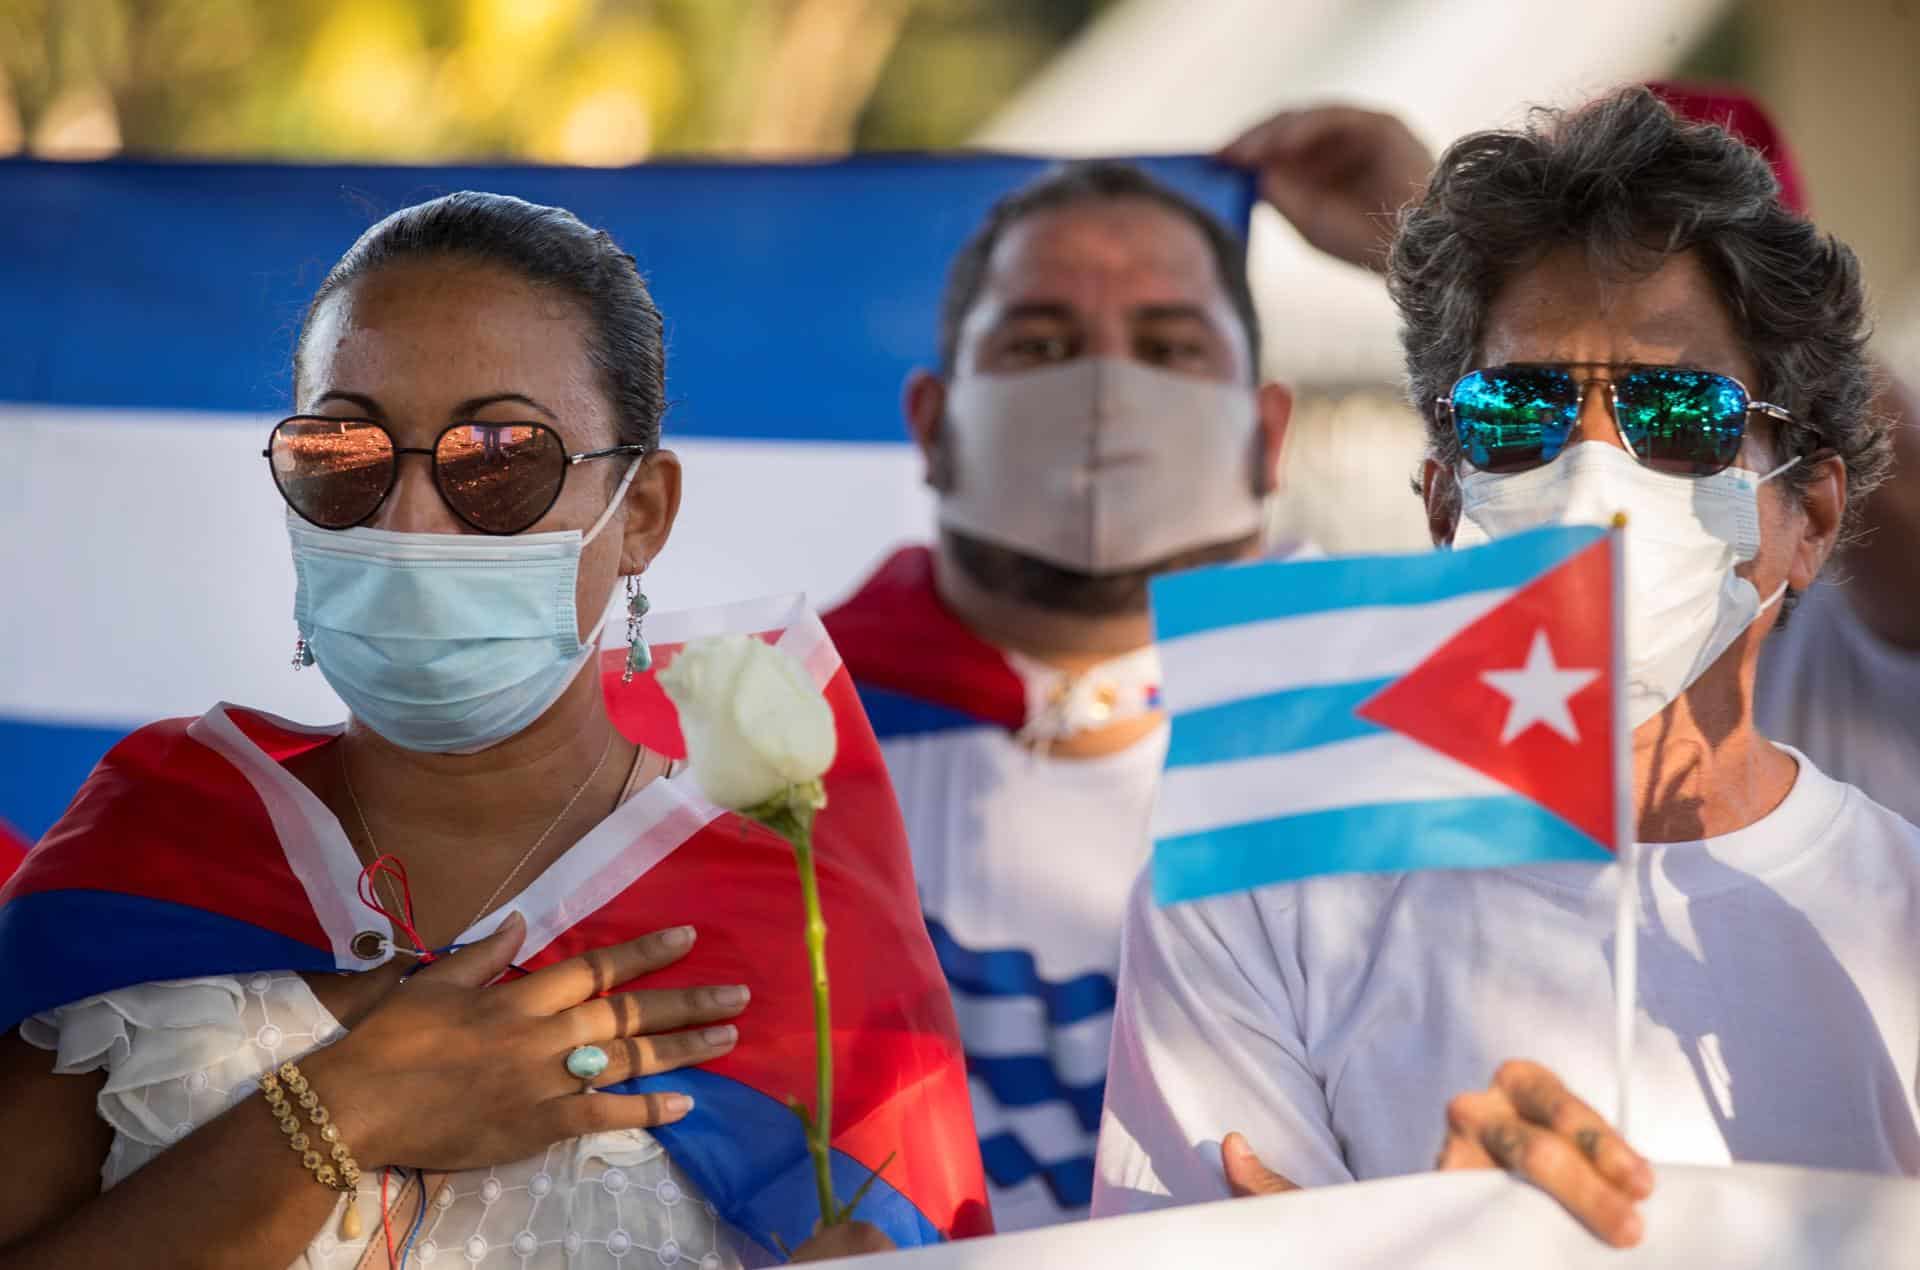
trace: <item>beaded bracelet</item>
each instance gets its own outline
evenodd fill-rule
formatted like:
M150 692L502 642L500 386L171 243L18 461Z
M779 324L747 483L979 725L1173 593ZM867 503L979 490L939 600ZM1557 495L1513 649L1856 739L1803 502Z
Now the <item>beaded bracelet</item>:
M362 1172L331 1116L296 1065L291 1061L282 1063L277 1072L262 1074L258 1084L290 1147L301 1155L302 1163L319 1183L350 1196L339 1227L342 1239L357 1239L362 1229L354 1197ZM330 1161L302 1128L294 1103L306 1112L321 1142L329 1145Z

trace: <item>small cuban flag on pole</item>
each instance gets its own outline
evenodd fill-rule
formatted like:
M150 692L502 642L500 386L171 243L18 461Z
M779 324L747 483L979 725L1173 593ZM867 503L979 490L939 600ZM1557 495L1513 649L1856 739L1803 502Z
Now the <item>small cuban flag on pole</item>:
M1615 971L1620 1102L1615 1127L1625 1133L1637 962L1631 749L1624 705L1624 520L1612 528L1555 525L1456 551L1236 564L1173 574L1152 581L1151 597L1172 735L1155 814L1151 875L1157 901L1167 904L1332 873L1505 867L1547 861L1620 862Z

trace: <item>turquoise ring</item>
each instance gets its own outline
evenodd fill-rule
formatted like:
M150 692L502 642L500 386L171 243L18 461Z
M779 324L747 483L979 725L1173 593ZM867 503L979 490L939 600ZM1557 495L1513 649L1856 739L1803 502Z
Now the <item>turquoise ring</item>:
M609 1064L609 1057L603 1049L594 1045L582 1045L570 1051L565 1060L565 1067L569 1074L590 1086L590 1082L604 1072Z

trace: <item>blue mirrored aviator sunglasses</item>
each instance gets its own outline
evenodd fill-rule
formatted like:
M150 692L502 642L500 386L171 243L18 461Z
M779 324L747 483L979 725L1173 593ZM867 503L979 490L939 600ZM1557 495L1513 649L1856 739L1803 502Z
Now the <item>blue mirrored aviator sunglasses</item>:
M339 530L359 525L373 516L396 484L400 455L429 456L435 485L447 506L465 524L485 534L516 535L537 523L558 500L570 467L604 457L646 454L646 446L633 444L569 454L557 432L539 422L455 422L441 430L431 448L400 447L385 426L374 420L295 415L276 424L264 452L277 487L292 510L318 527Z
M1753 399L1741 382L1727 375L1684 367L1640 365L1621 367L1577 363L1506 365L1468 372L1438 404L1450 417L1467 463L1489 473L1515 473L1548 464L1564 450L1576 430L1586 385L1605 381L1615 424L1628 451L1644 466L1671 475L1694 478L1709 476L1729 468L1740 452L1750 412L1790 422L1793 415L1781 406Z

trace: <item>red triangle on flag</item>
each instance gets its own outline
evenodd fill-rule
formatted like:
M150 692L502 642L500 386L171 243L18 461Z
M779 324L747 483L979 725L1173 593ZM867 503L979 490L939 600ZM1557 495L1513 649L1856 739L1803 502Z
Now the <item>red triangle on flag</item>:
M1615 851L1614 808L1615 759L1611 654L1613 590L1609 541L1602 539L1529 583L1496 608L1462 629L1428 658L1360 706L1356 713L1487 775L1543 806L1609 849Z

